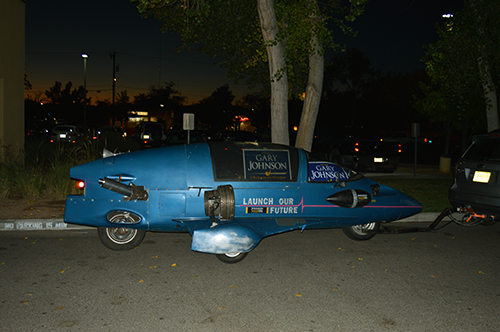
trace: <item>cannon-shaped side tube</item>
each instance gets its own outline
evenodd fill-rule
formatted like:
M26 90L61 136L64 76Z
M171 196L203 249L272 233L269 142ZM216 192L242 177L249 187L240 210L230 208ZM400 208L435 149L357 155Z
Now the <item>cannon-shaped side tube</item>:
M349 190L344 190L336 193L330 196L326 199L329 203L343 207L350 208L356 208L364 206L371 202L371 198L370 194L362 190L356 189L347 189Z
M148 201L148 192L144 188L144 186L137 186L132 183L126 185L118 181L107 178L99 179L100 185L104 188L115 192L124 195L123 199L127 202L133 200L141 200Z

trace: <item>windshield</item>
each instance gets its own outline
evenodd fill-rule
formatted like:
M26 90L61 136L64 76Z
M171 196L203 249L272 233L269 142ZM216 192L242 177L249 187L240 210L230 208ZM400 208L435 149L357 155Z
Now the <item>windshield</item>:
M485 138L477 140L474 144L471 145L464 155L463 158L467 160L480 161L500 161L500 137L496 137L494 138Z
M324 158L320 158L318 155L307 153L308 161L308 182L342 182L355 181L360 179L364 177L363 173L358 173L354 171L328 161L324 161Z
M299 165L299 155L297 149L292 147L268 143L234 142L209 142L214 172L214 179L217 181L247 181L270 182L297 182Z

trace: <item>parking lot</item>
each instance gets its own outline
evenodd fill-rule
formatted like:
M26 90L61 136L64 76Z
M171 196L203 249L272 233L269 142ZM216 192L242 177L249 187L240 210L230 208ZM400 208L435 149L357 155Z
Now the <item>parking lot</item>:
M358 242L350 240L339 230L297 231L267 238L241 263L230 265L221 263L211 255L197 253L190 251L190 234L148 233L143 244L131 251L119 252L108 250L99 241L95 230L69 230L0 232L0 311L0 324L5 331L50 330L163 331L485 331L497 331L500 325L499 246L500 225L466 228L452 224L438 231L392 235L378 235L370 241Z

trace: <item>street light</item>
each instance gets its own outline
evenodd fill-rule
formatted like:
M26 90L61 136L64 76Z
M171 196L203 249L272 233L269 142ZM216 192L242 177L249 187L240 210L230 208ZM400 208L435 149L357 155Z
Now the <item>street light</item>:
M84 86L83 84L84 92L84 101L83 99L84 105L84 127L86 127L86 89L86 85L87 61L88 56L86 53L82 53L81 55L84 61Z

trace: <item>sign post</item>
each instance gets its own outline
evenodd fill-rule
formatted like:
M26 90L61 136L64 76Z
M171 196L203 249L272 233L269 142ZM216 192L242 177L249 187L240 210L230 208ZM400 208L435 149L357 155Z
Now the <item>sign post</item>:
M190 131L195 129L195 123L194 118L195 120L195 115L192 113L184 113L183 116L183 130L187 130L188 131L187 144L190 144Z
M412 123L411 130L411 135L414 139L414 178L416 178L417 160L417 148L418 138L420 135L420 124L418 123Z

